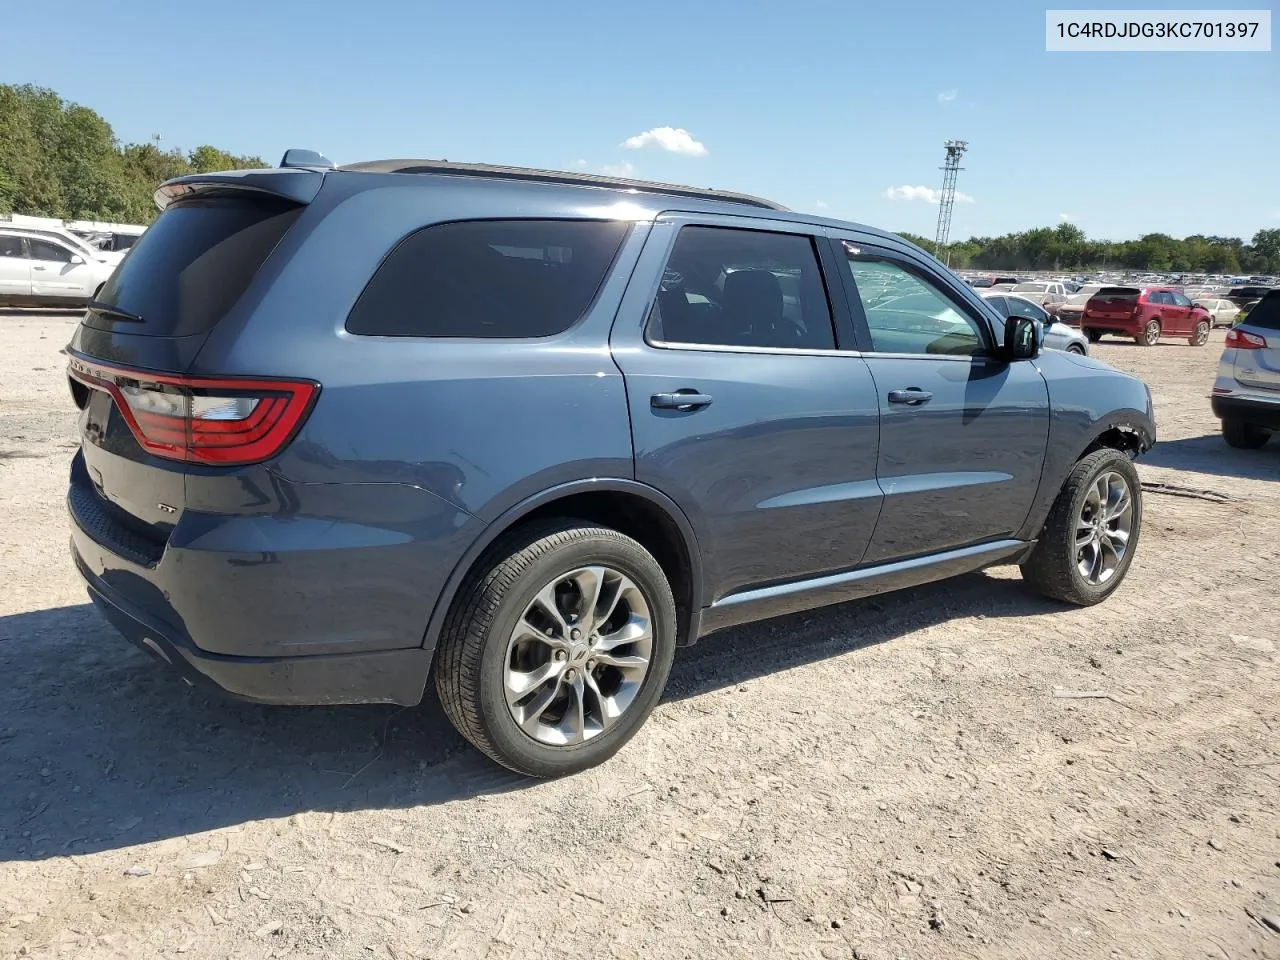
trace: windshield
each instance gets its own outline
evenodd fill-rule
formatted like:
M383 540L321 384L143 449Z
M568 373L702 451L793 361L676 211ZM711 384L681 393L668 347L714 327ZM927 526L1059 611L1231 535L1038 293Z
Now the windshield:
M1042 293L1048 290L1050 285L1047 283L1020 283L1013 286L1011 292L1016 293Z

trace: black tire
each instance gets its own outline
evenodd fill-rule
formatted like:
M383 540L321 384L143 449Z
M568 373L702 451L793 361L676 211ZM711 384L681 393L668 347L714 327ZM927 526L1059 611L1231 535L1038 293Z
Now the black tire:
M1205 345L1209 338L1211 327L1211 323L1208 319L1198 321L1191 336L1189 341L1190 345L1199 347Z
M1222 432L1225 442L1231 447L1241 449L1257 449L1266 444L1269 438L1269 432L1261 427L1242 421L1233 419L1223 419L1222 424Z
M1081 356L1085 355L1085 350L1078 344L1073 343L1066 348L1066 352L1072 353Z
M1090 343L1096 343L1100 341L1103 335L1103 331L1095 329L1089 328L1084 330L1085 335Z
M678 621L671 588L660 565L638 542L613 530L581 521L559 520L519 529L494 545L463 584L446 621L436 653L434 671L441 704L453 724L468 741L498 763L524 776L548 778L572 774L599 764L610 758L633 736L657 704L667 680L677 641ZM538 591L560 575L591 564L603 564L622 572L639 588L650 610L653 638L650 665L633 702L610 728L576 744L561 747L544 744L523 731L512 716L503 693L508 637Z
M1162 333L1162 328L1159 320L1153 319L1145 324L1141 332L1135 336L1135 341L1139 346L1150 347L1155 346L1158 342Z
M1123 581L1138 547L1143 517L1140 482L1134 464L1122 451L1103 447L1080 460L1067 478L1050 512L1036 546L1030 556L1020 567L1022 577L1036 590L1047 597L1080 606L1097 604L1108 597ZM1076 522L1092 484L1105 472L1121 474L1129 485L1133 514L1127 549L1114 574L1103 584L1091 584L1078 572L1076 551Z

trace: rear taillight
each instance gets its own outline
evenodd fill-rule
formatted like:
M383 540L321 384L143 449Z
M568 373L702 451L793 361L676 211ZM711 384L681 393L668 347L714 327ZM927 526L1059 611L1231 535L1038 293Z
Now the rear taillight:
M309 381L187 377L147 373L103 366L73 358L69 364L69 377L86 387L108 392L138 443L151 454L168 459L214 465L241 465L265 460L280 452L300 427L319 390L319 385Z
M1225 340L1225 347L1247 350L1264 349L1268 346L1267 341L1263 336L1247 332L1235 327L1228 331Z

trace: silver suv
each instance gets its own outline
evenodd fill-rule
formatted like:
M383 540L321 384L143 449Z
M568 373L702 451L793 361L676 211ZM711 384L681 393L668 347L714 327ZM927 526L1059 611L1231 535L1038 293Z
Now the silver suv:
M1227 335L1211 400L1213 414L1221 419L1224 441L1234 448L1255 449L1264 445L1272 433L1280 429L1280 289L1273 289L1251 309L1245 322L1232 328Z

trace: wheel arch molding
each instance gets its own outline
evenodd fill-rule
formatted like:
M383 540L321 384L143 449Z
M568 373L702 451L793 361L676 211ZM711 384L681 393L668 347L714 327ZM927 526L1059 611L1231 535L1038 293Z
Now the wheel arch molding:
M670 528L666 540L660 532L649 536L637 536L629 529L618 530L637 540L656 557L667 576L676 599L680 628L678 643L686 646L698 638L704 590L702 561L695 532L687 517L676 503L656 488L637 481L620 478L596 478L573 481L558 485L531 496L511 507L485 527L455 565L434 603L423 638L423 647L433 656L450 610L466 577L494 543L507 533L524 523L546 516L560 516L587 520L607 526L630 526L634 524L611 524L601 510L605 505L632 500L642 515L663 516ZM655 539L668 544L677 550L654 550ZM673 535L679 543L669 543Z

